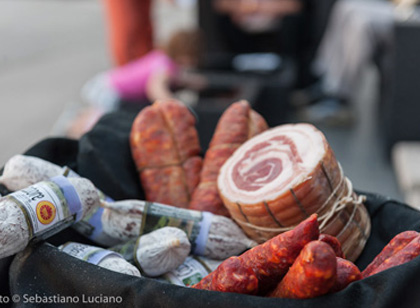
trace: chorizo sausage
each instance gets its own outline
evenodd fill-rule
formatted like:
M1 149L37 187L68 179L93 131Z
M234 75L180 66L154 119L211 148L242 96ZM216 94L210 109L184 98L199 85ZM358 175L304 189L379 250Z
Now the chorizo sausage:
M373 271L375 271L382 263L393 255L397 253L411 242L415 238L419 236L419 233L415 231L405 231L398 234L392 239L374 259L362 272L362 277L367 277L371 275Z
M226 260L214 271L207 276L211 276L211 283L208 283L210 278L206 276L203 282L192 286L197 289L216 290L222 290L226 287L219 285L225 283L227 274L235 276L237 270L240 276L245 272L257 278L259 284L254 284L247 280L242 284L242 288L235 283L235 292L246 294L264 294L278 283L287 272L304 246L310 242L317 239L319 235L319 229L317 219L317 215L313 214L290 231L285 232L247 251L238 257L239 261L232 261ZM240 264L241 268L232 268L229 264L237 265ZM231 285L234 282L228 281Z
M312 241L304 247L288 272L275 289L269 295L270 297L293 298L305 299L320 296L328 293L335 283L337 275L337 265L335 253L331 247L324 242L318 241Z
M348 260L338 257L336 258L337 264L337 278L335 283L331 290L331 292L337 292L347 287L350 283L361 279L362 278L361 273L358 267L352 262Z

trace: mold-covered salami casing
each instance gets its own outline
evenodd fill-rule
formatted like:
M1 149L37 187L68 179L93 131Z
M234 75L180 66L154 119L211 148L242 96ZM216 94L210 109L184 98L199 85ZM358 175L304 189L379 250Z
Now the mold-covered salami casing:
M211 212L215 214L226 216L231 216L225 207L217 189L217 178L220 169L224 163L242 143L265 130L269 127L261 115L252 110L248 102L244 101L240 101L231 105L222 115L217 125L216 129L204 158L203 167L200 176L200 182L193 194L189 207L192 209Z
M19 190L0 199L0 258L6 257L21 251L28 245L31 240L43 240L61 231L65 228L69 227L81 219L94 208L100 207L100 197L94 185L88 179L80 178L74 178L56 177L48 181L44 181L30 186L24 189Z
M412 240L420 235L417 231L405 231L396 235L383 249L374 259L362 272L362 277L366 277L370 276L372 272L376 270L383 262L398 252L410 243Z
M195 127L195 119L187 107L177 100L166 100L164 101L157 101L152 105L145 108L139 113L133 123L130 135L130 144L133 158L140 175L140 180L144 189L147 200L185 208L188 207L192 192L198 183L202 160L199 156L201 150L199 143L198 134Z
M241 228L232 220L227 217L199 211L184 209L162 204L149 202L138 200L124 200L115 202L103 202L104 212L101 220L104 232L121 243L157 229L169 226L181 228L187 233L192 246L192 250L193 254L207 257L212 259L223 260L229 257L239 254L248 249L257 245L257 243L247 238Z
M350 283L362 279L361 273L358 267L352 262L342 258L338 257L336 258L337 264L337 277L336 281L334 285L329 292L337 292L347 287Z
M335 253L329 245L320 241L312 241L305 246L286 275L274 290L270 293L269 297L294 298L304 299L317 297L328 293L335 283L337 275L337 265Z
M281 234L268 241L249 250L239 256L241 266L251 270L250 272L258 278L258 290L251 289L248 284L243 284L242 289L236 288L234 292L248 294L264 294L278 283L287 272L289 268L293 263L303 247L308 243L317 239L319 235L317 216L314 214L290 231ZM194 288L200 289L215 290L214 284L219 285L221 282L215 277L225 277L226 273L222 275L219 271L226 271L231 275L235 275L237 269L225 265L219 267L207 276L212 277L210 283L209 277L205 277L202 283L195 284ZM241 274L244 269L240 268ZM223 287L217 287L218 290ZM223 265L227 260L222 263Z
M6 186L9 191L16 191L52 177L62 174L63 170L61 167L40 158L18 154L11 157L6 163L1 176L0 177L0 183Z

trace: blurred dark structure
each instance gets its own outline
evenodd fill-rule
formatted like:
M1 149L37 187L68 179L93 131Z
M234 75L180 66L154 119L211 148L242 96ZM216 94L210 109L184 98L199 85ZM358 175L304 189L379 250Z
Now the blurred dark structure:
M380 130L383 134L385 150L388 155L393 145L399 141L407 141L420 140L420 124L419 120L420 108L420 97L419 93L420 83L420 39L420 21L413 20L407 21L396 22L394 30L394 35L395 43L394 48L386 67L386 75L384 79L381 96L382 103L380 106Z
M301 13L285 17L282 21L281 26L273 31L264 33L252 34L245 32L233 24L228 16L216 13L210 0L199 0L199 10L198 15L199 25L204 37L205 49L200 71L209 78L209 89L205 93L201 93L195 109L201 121L199 125L206 125L209 129L209 136L202 138L203 149L205 149L220 116L228 104L240 99L247 99L255 110L263 115L270 126L274 126L293 121L290 116L289 95L293 89L304 87L314 81L310 71L310 65L327 24L330 11L336 0L304 0L304 8ZM258 66L258 61L267 65L261 69L257 67L248 69L238 68L237 64L241 55L249 55L246 61L252 66ZM233 95L220 101L220 96L215 95L222 85L225 90L231 87ZM274 56L278 56L278 61L273 60ZM214 96L207 96L210 92ZM270 66L270 61L275 63Z
M277 30L268 33L254 34L246 33L234 25L230 20L228 16L219 14L213 8L212 1L206 0L199 0L199 25L203 32L206 45L206 56L207 62L205 66L213 68L224 69L229 69L229 59L236 54L262 52L274 52L284 57L292 59L296 63L297 74L296 87L308 85L312 77L309 71L309 67L327 25L330 12L336 0L302 0L304 7L301 13L285 17L280 26Z

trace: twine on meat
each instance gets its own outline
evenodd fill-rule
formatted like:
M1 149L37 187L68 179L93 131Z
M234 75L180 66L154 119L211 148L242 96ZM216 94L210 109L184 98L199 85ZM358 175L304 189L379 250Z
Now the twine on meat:
M333 217L335 213L339 212L348 206L352 205L356 208L357 206L361 206L366 200L366 196L362 195L357 196L353 191L353 186L351 181L345 176L345 180L348 191L346 196L340 198L335 202L330 210L326 213L318 218L319 225L319 229L322 231L325 227L329 220ZM355 211L353 211L353 216Z
M324 208L331 200L336 194L338 190L342 184L346 185L347 189L347 194L344 196L341 195L337 197L337 199L332 206L330 210L321 216L318 217L319 229L322 231L334 215L349 206L354 205L353 215L357 207L364 205L363 204L366 200L366 196L362 195L357 196L354 192L352 182L346 177L342 176L339 183L331 193L327 199L323 204L318 210L315 214L321 213ZM270 228L258 226L250 223L234 219L239 225L248 228L263 232L267 232L280 233L288 231L294 229L297 225L279 228ZM341 165L339 170L342 172Z

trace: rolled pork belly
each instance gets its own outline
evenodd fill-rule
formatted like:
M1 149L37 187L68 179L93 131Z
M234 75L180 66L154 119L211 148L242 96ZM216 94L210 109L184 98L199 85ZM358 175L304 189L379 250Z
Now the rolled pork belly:
M252 138L239 147L221 168L218 178L218 191L232 218L243 228L247 235L258 242L263 242L282 232L294 227L313 213L317 213L320 220L321 231L336 236L342 244L344 253L355 259L360 253L370 233L370 222L366 209L353 191L323 133L310 124L287 124L270 129ZM356 244L361 245L355 241L361 241L362 245L361 249L355 249Z

